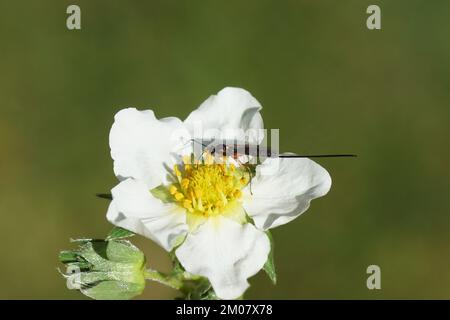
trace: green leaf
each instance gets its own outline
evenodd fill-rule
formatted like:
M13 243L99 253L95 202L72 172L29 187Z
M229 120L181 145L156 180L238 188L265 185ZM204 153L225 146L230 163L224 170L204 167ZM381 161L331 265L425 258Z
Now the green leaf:
M140 250L129 241L127 240L122 240L114 239L118 241L109 241L107 248L106 246L105 254L108 260L113 262L120 263L132 263L141 264L145 262L145 257L141 250Z
M127 238L131 237L135 235L134 233L130 231L120 227L114 227L109 233L105 240L107 241L121 239Z
M172 261L172 270L171 274L174 276L182 276L182 275L185 271L185 270L177 258L174 252L175 251L173 251L169 253L169 255Z
M86 289L83 288L79 290L87 296L94 299L99 300L128 300L142 293L144 285L140 284L126 282L109 280L110 281L102 281L95 285Z
M215 293L209 281L205 277L201 277L196 280L189 280L184 282L184 286L179 290L184 294L180 298L184 300L219 300Z
M275 283L276 285L277 278L275 266L274 261L274 243L273 238L270 232L271 231L266 231L266 235L267 235L270 241L271 249L269 253L268 258L263 268L266 273L274 285Z
M171 258L172 262L173 269L171 273L171 274L175 276L178 275L182 276L182 275L185 271L185 270L181 264L176 256L175 252L178 247L183 243L186 237L186 235L180 235L175 239L174 244L172 251L169 252L169 257Z
M80 239L75 239L71 238L70 241L72 243L80 244L80 245L85 243L93 241L93 239L86 238Z
M60 252L58 257L60 261L60 262L65 263L75 262L79 261L79 254L75 251L71 251L65 250Z

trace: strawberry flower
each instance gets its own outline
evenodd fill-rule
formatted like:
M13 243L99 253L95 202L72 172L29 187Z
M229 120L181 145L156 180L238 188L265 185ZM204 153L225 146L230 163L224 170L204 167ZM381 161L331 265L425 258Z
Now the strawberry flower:
M208 278L217 296L223 299L234 299L240 297L249 286L247 279L257 273L266 263L271 247L266 231L291 221L307 210L311 200L326 194L331 187L331 179L327 171L315 162L305 158L268 158L258 165L253 174L231 157L218 158L204 152L200 159L195 156L191 140L210 138L206 132L219 132L223 139L244 139L251 143L261 143L261 136L253 133L263 128L260 103L247 91L237 88L225 88L205 101L183 121L174 117L157 119L151 110L139 111L134 108L123 109L117 113L110 134L111 155L114 161L114 171L120 183L112 189L112 201L108 209L107 218L113 224L150 238L168 251L174 250L176 257L188 273ZM196 129L200 123L203 130L200 137Z

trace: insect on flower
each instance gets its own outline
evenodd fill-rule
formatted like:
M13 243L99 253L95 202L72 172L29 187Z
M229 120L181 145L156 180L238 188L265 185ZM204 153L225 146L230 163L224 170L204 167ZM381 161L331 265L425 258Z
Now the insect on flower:
M109 138L114 170L119 182L111 191L111 200L106 215L108 220L115 225L153 240L168 252L173 252L176 260L187 274L204 277L208 280L215 295L221 299L237 299L250 287L247 279L263 269L274 279L273 258L270 253L272 246L267 230L289 223L307 211L312 201L327 194L332 184L331 176L326 169L302 155L293 160L294 154L279 154L261 144L262 136L252 134L264 130L260 103L245 89L228 87L209 97L184 120L173 117L158 119L152 110L122 109L115 115ZM229 139L224 141L209 141L213 131L214 136Z
M257 164L262 162L267 158L331 158L354 157L358 156L355 154L313 154L309 155L287 154L279 154L277 148L273 149L269 147L261 145L242 142L235 140L231 141L216 139L211 140L206 143L195 139L191 139L191 142L202 146L202 155L208 153L212 155L216 158L225 157L230 157L237 161L240 166L248 171L250 182L249 180L250 191L251 193L251 182L254 172L254 170ZM246 159L244 161L240 159Z
M221 142L214 141L206 144L195 139L191 139L192 142L201 144L204 148L205 151L217 156L229 156L237 160L238 160L240 156L249 156L258 159L264 159L268 157L277 158L322 158L345 157L357 157L357 154L314 154L308 155L286 154L280 154L276 151L270 148L259 145L247 143L240 143L236 140L232 141L227 141L225 140Z

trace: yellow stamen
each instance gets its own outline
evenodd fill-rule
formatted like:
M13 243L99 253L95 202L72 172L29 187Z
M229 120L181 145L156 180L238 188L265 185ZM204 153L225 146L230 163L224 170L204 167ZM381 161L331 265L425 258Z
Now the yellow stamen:
M214 162L214 157L209 153L206 154L205 164L210 165L212 165Z
M181 181L181 186L184 188L182 189L187 189L189 185L190 180L186 178L183 178Z
M250 177L247 172L226 161L226 157L223 162L221 161L215 162L216 159L209 153L204 153L202 161L188 156L184 156L182 166L174 165L174 173L179 183L170 186L169 191L179 205L188 211L192 214L206 217L219 214L226 214L228 207L237 205L237 201L242 195L241 189L248 183ZM191 164L194 160L194 165Z
M178 165L174 165L174 172L177 177L181 177L181 172L179 170Z
M186 198L183 202L183 207L189 210L190 210L194 209L192 207L192 201L187 199Z
M186 155L181 159L183 159L183 163L186 165L190 164L191 162L191 156L187 155Z
M169 190L170 194L175 195L177 192L177 187L175 185L171 185L169 188Z
M175 197L176 200L179 201L184 198L184 195L181 193L177 192L174 197Z

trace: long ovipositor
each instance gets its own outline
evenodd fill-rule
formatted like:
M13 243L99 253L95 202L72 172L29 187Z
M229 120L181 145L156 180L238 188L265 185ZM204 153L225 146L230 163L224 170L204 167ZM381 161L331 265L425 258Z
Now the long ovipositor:
M191 141L199 143L205 148L203 149L207 151L212 154L219 155L226 155L231 156L234 158L244 155L255 157L289 158L327 158L350 157L357 157L357 154L309 154L305 155L289 154L281 154L281 155L270 148L255 144L231 142L232 143L225 142L204 144L195 140Z

